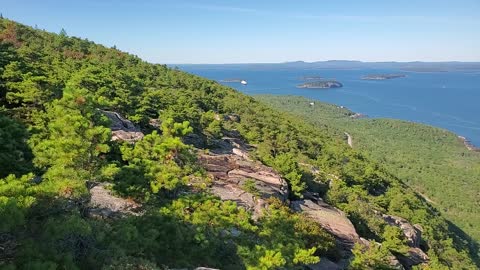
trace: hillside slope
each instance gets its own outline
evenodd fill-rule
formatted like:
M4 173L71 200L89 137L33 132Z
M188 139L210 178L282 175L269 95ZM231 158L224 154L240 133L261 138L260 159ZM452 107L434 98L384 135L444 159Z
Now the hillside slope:
M478 242L480 238L480 152L470 151L456 135L448 131L442 129L415 123L391 119L351 118L355 114L347 109L316 101L314 106L308 105L313 101L302 97L284 96L257 96L256 98L276 108L290 112L320 127L329 127L338 137L343 137L343 132L348 132L352 137L352 141L356 149L360 149L369 154L375 160L381 163L393 174L397 176L411 186L456 225L470 235Z
M439 213L381 166L325 131L214 82L159 65L147 63L137 57L84 40L37 30L2 18L0 24L0 161L0 267L8 269L161 269L204 266L226 269L298 269L325 262L352 269L422 268L427 269L475 269L474 257L460 237L453 232ZM322 207L340 220L351 233L350 242L342 243L338 229L321 215ZM215 191L221 188L243 189L248 198L243 201L228 198ZM247 201L259 206L259 216L246 205ZM228 162L215 164L201 162L208 159Z

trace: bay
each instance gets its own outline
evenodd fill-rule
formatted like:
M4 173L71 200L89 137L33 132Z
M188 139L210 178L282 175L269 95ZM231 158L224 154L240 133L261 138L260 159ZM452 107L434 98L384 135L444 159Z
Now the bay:
M417 72L398 69L386 69L364 68L344 69L306 68L302 66L291 66L279 64L261 65L239 64L235 65L179 65L179 69L217 81L249 95L263 94L286 95L297 95L339 105L344 106L355 112L378 118L393 118L422 123L447 129L470 140L475 146L480 146L480 72L476 70L457 70L446 72ZM304 76L337 80L343 84L343 88L327 89L300 89L295 86L304 82ZM361 77L370 74L404 74L408 77L377 81L362 80ZM229 79L239 79L248 81L248 85L243 85L237 82L220 82Z

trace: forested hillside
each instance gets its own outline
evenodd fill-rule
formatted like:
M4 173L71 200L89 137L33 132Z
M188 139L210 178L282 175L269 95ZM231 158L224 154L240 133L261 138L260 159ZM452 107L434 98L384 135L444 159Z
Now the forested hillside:
M327 229L304 213L292 210L288 202L302 202L308 197L327 202L344 212L360 237L355 243L348 261L349 269L399 269L403 267L419 269L476 269L473 256L463 239L450 230L447 222L437 211L378 163L373 162L360 151L351 148L329 131L304 122L298 118L278 111L220 84L161 65L148 63L135 56L82 39L68 36L65 30L56 35L1 18L0 26L0 269L158 269L208 267L227 269L300 269L322 261L341 262L340 242ZM281 194L288 194L288 200L265 198L262 213L257 214L231 200L223 200L212 192L212 187L220 181L208 173L198 157L212 155L225 136L233 134L238 141L249 145L248 156L241 159L262 169L258 162L279 173L289 186ZM402 220L402 224L416 224L414 244L391 219ZM92 201L99 193L105 198L115 197L107 209L92 208ZM254 179L246 179L242 188L248 193L260 195L253 200L263 200ZM126 137L114 132L115 120L138 137ZM103 215L116 208L115 201L130 207L117 216ZM412 249L425 256L419 261L410 254Z
M470 235L478 242L480 237L480 152L469 150L455 134L442 129L415 123L391 119L371 119L367 118L355 119L350 116L355 114L347 109L317 101L314 107L307 105L312 101L301 97L263 96L258 96L258 99L276 108L290 112L320 127L328 127L340 137L344 137L344 132L348 132L352 137L354 148L360 149L369 154L375 160L379 162L392 173L411 186L456 225Z

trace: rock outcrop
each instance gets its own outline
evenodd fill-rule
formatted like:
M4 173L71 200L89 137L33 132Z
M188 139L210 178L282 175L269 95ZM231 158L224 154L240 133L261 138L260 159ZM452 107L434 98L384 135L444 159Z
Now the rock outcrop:
M271 168L251 159L248 154L251 147L244 142L237 133L231 132L215 143L216 147L208 151L199 151L199 161L214 180L210 187L211 192L224 200L234 201L240 206L252 212L254 220L261 216L269 197L275 197L286 202L288 198L288 184L276 171ZM356 243L366 246L370 245L367 240L360 238L351 222L342 211L324 202L316 193L305 193L305 199L290 202L291 209L297 212L302 213L317 223L336 238L340 259L334 262L324 257L319 263L307 266L311 269L318 270L325 269L345 269L352 255L351 250ZM421 227L417 225L412 225L406 220L398 217L377 213L389 225L399 227L404 234L410 247L408 254L391 256L392 267L396 269L409 269L414 266L428 261L428 256L420 249L421 237Z
M388 258L388 261L390 269L399 270L405 270L405 269L404 265L400 262L396 256L392 255L391 254Z
M336 263L333 262L327 258L323 258L323 256L318 263L309 265L306 267L311 270L341 270L345 268L341 266Z
M199 155L199 161L207 171L214 179L211 189L212 193L218 196L223 200L229 200L237 202L238 205L253 212L254 218L258 218L261 214L266 205L266 198L275 197L283 201L288 200L288 186L285 180L276 172L271 168L248 158L248 150L249 146L245 144L239 138L225 137L217 144L217 148L209 151L209 153L203 153Z
M231 132L221 140L216 143L216 148L212 149L207 153L200 150L199 161L214 179L213 183L210 188L211 192L224 200L234 201L240 206L252 212L254 220L260 217L267 203L267 198L274 197L286 202L288 198L288 184L276 171L271 168L251 159L248 154L251 147L243 142L235 132ZM307 193L304 200L290 202L290 207L295 211L304 213L308 217L319 223L324 229L336 237L342 258L337 263L323 257L320 263L308 266L311 269L345 269L351 256L351 250L354 244L361 241L350 221L343 212L322 201L317 194Z
M407 241L408 246L410 247L407 254L396 254L398 261L407 269L411 269L411 267L420 264L428 262L429 258L428 256L420 247L422 240L421 236L422 230L421 226L417 224L413 225L409 223L406 219L399 217L390 215L382 214L381 216L386 223L392 226L395 226L401 229Z
M154 128L158 128L156 129L160 128L161 124L161 121L159 119L151 118L153 119L149 119L149 125Z
M475 145L471 143L471 141L467 139L468 138L462 136L458 136L458 137L464 144L466 148L470 151L480 152L480 148L475 146Z
M421 226L417 224L415 225L410 224L407 220L400 217L390 215L382 214L382 217L385 222L390 225L393 226L399 227L402 231L404 235L407 240L408 245L411 247L418 247L420 246L421 238L421 234L422 230Z
M106 219L107 218L115 218L122 217L128 215L141 215L141 205L131 200L114 196L109 188L109 185L104 183L89 183L90 201L88 204L87 212L87 216L94 218Z
M140 129L135 126L132 122L124 118L116 112L106 111L102 111L103 114L108 117L111 122L110 128L112 131L112 141L121 141L134 142L139 140L143 138L144 136Z
M229 121L236 122L240 122L240 116L236 114L226 114L228 115L224 115L223 118L224 120Z
M396 255L396 256L399 262L407 269L411 269L413 266L428 262L429 258L427 254L419 248L413 247L411 247L408 251L406 255L400 255L402 254Z
M291 207L294 211L301 212L321 225L323 228L334 236L342 247L346 250L351 250L355 243L360 243L360 238L351 222L342 211L339 210L324 202L320 198L316 202L309 200L300 200L291 202Z
M419 248L413 248L413 247L408 250L407 254L404 255L400 254L396 255L396 256L398 260L405 268L406 269L412 269L413 266L428 262L429 258L428 255Z

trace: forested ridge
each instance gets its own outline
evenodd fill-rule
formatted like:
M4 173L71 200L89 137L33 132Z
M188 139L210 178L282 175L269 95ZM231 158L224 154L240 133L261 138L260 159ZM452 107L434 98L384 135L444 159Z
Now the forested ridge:
M328 128L339 137L343 137L346 131L352 136L354 147L368 153L372 158L381 163L392 173L404 181L425 197L431 204L442 212L446 217L472 237L477 243L480 239L480 195L480 153L468 149L456 135L446 130L421 124L392 119L351 118L355 114L345 108L299 97L287 96L267 96L256 96L260 100L276 108L290 112L320 127ZM309 106L309 102L315 102L315 106Z
M157 64L150 64L135 56L82 39L68 36L65 30L56 35L5 19L0 20L0 269L159 269L207 267L226 269L300 269L324 259L339 260L338 244L329 232L303 214L290 210L288 202L269 198L262 215L257 217L234 202L222 200L210 192L209 186L215 181L198 162L197 154L210 152L225 134L238 133L240 138L252 146L251 157L278 171L287 182L290 200L299 200L311 193L317 193L327 202L345 212L365 244L355 243L349 269L387 269L402 267L392 263L392 258L406 256L409 249L405 236L400 229L380 218L382 214L397 216L421 226L422 240L419 246L428 256L428 260L412 267L418 269L476 269L474 258L465 241L450 230L447 222L437 211L394 176L360 152L350 148L328 130L321 129L214 82ZM109 191L142 209L119 218L97 218L87 213L93 186L107 184ZM146 135L134 143L112 139L112 122L107 112L114 112L133 122ZM246 182L245 190L256 194L255 187Z

